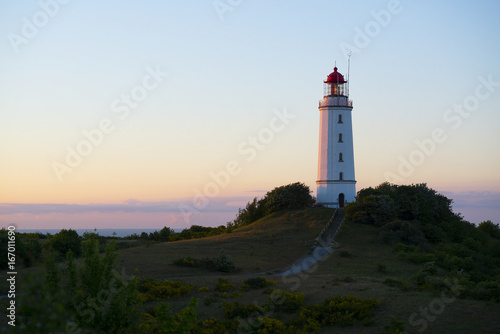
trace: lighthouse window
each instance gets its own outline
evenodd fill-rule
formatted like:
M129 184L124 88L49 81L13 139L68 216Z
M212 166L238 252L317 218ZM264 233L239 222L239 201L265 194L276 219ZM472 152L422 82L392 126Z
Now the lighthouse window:
M343 180L343 172L340 172L339 175L339 180Z
M342 115L340 113L338 116L338 123L343 123L342 119Z
M339 153L339 162L343 162L343 154L341 153Z
M339 133L339 135L338 142L342 143L343 141L342 137L342 133Z

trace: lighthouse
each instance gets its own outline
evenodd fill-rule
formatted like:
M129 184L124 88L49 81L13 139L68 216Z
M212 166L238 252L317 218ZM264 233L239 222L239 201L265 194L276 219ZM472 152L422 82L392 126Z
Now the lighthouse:
M319 102L320 119L319 140L319 152L317 190L317 202L328 207L343 207L346 203L354 201L356 195L352 122L352 103L349 99L348 83L335 66L333 72L329 74L324 84L324 97Z

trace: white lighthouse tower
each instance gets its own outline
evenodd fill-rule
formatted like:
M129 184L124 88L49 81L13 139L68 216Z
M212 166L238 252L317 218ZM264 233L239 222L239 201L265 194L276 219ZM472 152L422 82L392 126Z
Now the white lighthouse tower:
M349 99L348 83L335 66L333 71L324 83L324 97L319 103L320 118L318 174L317 187L317 202L328 207L343 207L346 203L354 201L356 196L352 124L352 103Z

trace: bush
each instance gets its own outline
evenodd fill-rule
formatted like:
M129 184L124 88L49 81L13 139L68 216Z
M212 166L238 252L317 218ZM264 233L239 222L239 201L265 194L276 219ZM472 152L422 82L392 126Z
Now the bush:
M233 222L228 223L228 227L233 228L244 226L250 224L263 217L274 212L285 209L294 209L313 206L314 202L314 198L311 196L309 187L302 183L298 182L274 188L272 191L266 193L265 197L259 200L255 199L247 204L245 209L239 209L238 215Z
M21 333L47 333L80 332L84 333L99 332L123 332L133 324L136 318L136 306L139 300L134 279L128 282L119 274L113 270L115 256L113 246L109 245L104 256L99 255L97 240L90 240L83 246L83 263L78 270L71 251L68 252L66 269L61 272L55 263L54 258L50 252L45 254L46 274L41 278L27 278L28 285L21 289L27 293L20 295L18 319L15 320L23 326L16 326L15 330Z
M424 251L420 248L416 246L412 245L407 245L402 243L398 243L394 246L394 250L397 254L413 263L422 263L431 262L436 260L436 255L432 253L428 253Z
M22 234L18 233L12 234L10 237L15 237L15 246L16 250L15 253L19 262L18 263L22 262L25 266L29 266L33 264L35 260L40 259L42 255L42 247L38 239L38 234ZM9 232L3 228L0 231L0 243L2 246L0 249L0 269L7 269L8 263L8 258L7 254L8 252Z
M236 268L230 256L226 254L224 250L221 250L218 256L215 260L215 270L222 272L226 272L228 273L236 271Z
M348 205L344 209L346 218L354 222L359 223L370 224L376 226L381 226L396 218L396 208L393 199L386 195L368 195L368 196L359 198L354 202Z
M259 289L271 286L277 285L278 284L274 282L264 278L258 277L254 277L256 278L250 278L244 281L244 282L240 288L240 290L244 291L248 291L252 289Z
M304 305L304 301L305 295L302 293L297 293L279 290L277 289L272 291L271 296L266 299L271 302L275 304L275 310L287 313L293 313L297 311Z
M179 259L174 260L173 264L178 266L204 268L211 271L227 272L228 273L237 271L236 267L230 256L226 254L224 250L221 250L219 254L216 258L210 258L196 259L189 256Z
M143 313L141 317L141 321L136 332L145 333L191 333L191 331L194 327L197 320L197 314L195 310L198 300L193 298L185 309L176 314L172 313L169 303L161 303L156 307L152 309L149 313Z
M235 285L231 284L228 280L222 278L218 278L218 281L214 289L215 291L222 292L230 291L230 290L234 289Z
M298 183L289 184L285 186L278 187L267 193L265 197L265 214L269 214L284 209L293 209L312 206L314 203L314 199L310 194L311 192L308 186L302 183L296 182Z
M421 225L421 229L424 234L426 239L430 242L433 243L437 243L441 242L446 241L447 237L447 236L444 230L438 226L433 224L427 224L422 226Z
M361 299L351 296L344 297L334 297L327 299L322 303L303 308L296 320L292 320L291 323L297 326L302 327L304 323L313 322L325 325L333 325L345 326L352 325L357 321L363 320L371 316L372 313L379 303L379 302L370 298L366 299Z
M145 299L147 301L151 300L160 301L171 298L178 298L187 295L194 287L190 284L185 284L179 281L168 281L170 280L156 281L151 278L139 281L138 286L138 291L141 292Z
M405 332L404 322L397 318L398 317L391 316L391 319L389 325L385 326L385 330L384 334L401 334Z
M252 328L258 332L256 333L263 334L286 334L290 333L285 324L284 324L279 320L271 318L265 317L261 317L263 318L257 318L261 325L256 328Z
M67 252L71 250L75 257L79 257L82 252L82 245L81 239L76 231L71 229L67 230L63 228L62 230L50 238L48 242L46 243L47 247L51 247L55 251L59 253L60 257L64 258Z
M42 246L40 242L37 237L28 237L24 238L20 238L16 240L17 252L21 257L25 266L29 266L33 264L37 260L41 258L42 254Z
M435 224L439 226L438 228L446 233L455 231L457 238L465 234L460 231L456 231L455 223L462 220L459 216L453 213L451 206L452 201L444 196L438 194L432 189L428 188L426 184L399 185L395 185L387 183L383 183L375 188L366 188L359 191L355 202L348 204L345 208L346 218L354 222L370 224L377 226L381 226L388 222L399 219L400 220L410 221L417 220L421 222L422 226ZM425 229L426 236L435 236L437 240L431 241L440 241L439 238L443 237L443 233L432 235L432 228ZM443 226L451 222L448 229Z
M200 261L190 257L190 256L174 260L173 263L175 265L185 267L196 267L200 266Z
M245 304L238 302L240 301L236 301L232 303L223 302L222 305L224 311L225 317L229 319L242 318L248 318L250 315L261 314L265 311L269 311L269 308L265 309L257 306L253 304Z
M197 322L191 332L193 334L202 334L223 333L236 333L240 324L237 319L230 319L232 320L224 319L217 319L212 317L203 321L203 322L199 321Z
M427 241L417 222L411 222L400 220L396 220L384 225L379 231L379 240L384 243L391 244L402 243L419 246L420 247L426 247Z
M410 288L407 282L403 280L398 280L400 281L391 278L387 278L383 281L383 285L384 284L391 287L396 287L400 289L402 291L409 291L410 289Z
M489 300L497 302L500 302L500 283L495 281L484 281L479 283L470 290L469 293L471 296L473 298L481 300Z
M500 229L499 224L495 224L489 220L480 223L477 228L487 234L494 238L499 239L500 239Z

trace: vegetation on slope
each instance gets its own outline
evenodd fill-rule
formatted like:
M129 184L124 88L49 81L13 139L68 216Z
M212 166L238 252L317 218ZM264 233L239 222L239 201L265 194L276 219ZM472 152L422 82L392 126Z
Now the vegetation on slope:
M240 209L236 218L232 223L228 223L228 228L236 228L248 225L272 213L282 210L289 210L313 206L314 202L314 198L310 195L310 191L309 187L302 183L299 182L274 188L272 191L266 193L266 195L261 199L254 198L253 201L249 202L244 209Z
M270 276L266 280L257 274L253 277L235 276L221 278L209 271L172 266L173 259L204 256L215 259L223 248L245 273L260 272L290 264L307 250L304 242L315 237L332 214L332 210L324 208L306 208L291 210L280 210L250 223L243 223L232 232L196 240L150 244L121 250L117 260L130 272L139 268L140 280L118 273L109 241L91 233L77 241L69 231L54 239L50 238L43 243L45 268L30 280L27 271L18 276L29 283L21 288L27 294L20 297L18 305L18 331L41 330L50 332L169 333L193 333L236 332L245 328L249 333L330 333L333 326L344 326L341 331L347 333L398 333L407 328L422 331L443 332L472 331L494 332L497 328L496 315L498 311L499 259L498 246L500 231L498 225L488 221L476 227L452 212L450 200L423 185L399 186L383 184L378 187L360 190L357 201L346 207L347 221L339 235L340 249L310 272L289 278ZM68 244L57 239L72 240L80 246L82 257L77 263L70 254L63 264L58 256ZM265 208L264 202L254 201L240 211L244 217L253 216L249 211ZM421 314L422 309L432 309L443 295L447 300L439 313ZM181 281L167 277L187 274ZM464 317L464 312L469 312L473 317ZM471 299L483 299L489 302L480 302ZM109 249L99 256L104 247Z
M221 250L229 257L236 268L241 269L240 274L272 271L290 266L299 258L307 254L313 241L318 235L332 215L335 210L326 208L307 208L276 212L267 216L253 223L236 229L231 233L226 233L206 238L154 244L147 246L128 248L120 251L118 261L120 265L126 267L128 271L138 270L140 276L159 278L206 274L211 272L210 260L222 258ZM174 265L174 261L178 264L181 259L185 266ZM222 263L227 261L218 261Z
M380 241L394 246L394 250L401 256L412 262L424 264L422 270L414 276L413 282L421 289L439 290L446 286L445 282L455 278L464 289L462 297L500 301L500 227L489 220L477 226L466 221L458 214L453 213L451 206L452 201L423 184L398 186L384 183L375 188L367 188L359 191L356 201L347 205L345 209L347 219L353 222L372 225L379 228L378 233ZM442 275L436 275L438 267L444 270Z

